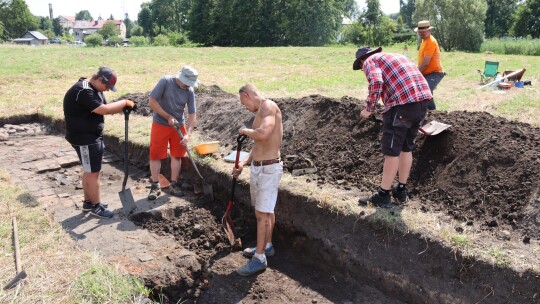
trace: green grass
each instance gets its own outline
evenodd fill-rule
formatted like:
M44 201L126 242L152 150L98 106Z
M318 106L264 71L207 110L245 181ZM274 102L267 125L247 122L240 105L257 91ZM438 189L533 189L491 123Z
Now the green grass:
M12 237L12 217L16 217L21 261L30 278L21 289L0 290L0 303L133 303L134 299L140 295L148 295L149 292L138 279L118 273L113 265L109 265L103 262L103 258L97 253L84 252L77 248L67 233L62 229L61 225L45 214L43 210L33 197L21 188L12 185L11 179L7 173L0 168L0 277L6 282L15 275L14 251Z
M512 54L523 55L540 56L540 39L522 39L506 38L504 39L487 39L481 46L481 52L493 52L499 54Z
M495 263L499 266L504 266L509 264L512 260L502 249L498 248L490 248L488 252L490 256L491 256L495 259Z
M147 296L149 292L140 281L128 276L122 276L115 270L109 266L102 264L95 264L83 273L80 276L75 283L75 287L79 292L80 299L91 303L97 303L110 302L114 303L119 302L129 302L136 297L133 296L138 294L142 289Z
M174 74L185 64L193 65L199 72L199 78L204 86L216 85L230 93L236 94L239 87L248 82L254 83L269 98L287 97L298 98L314 94L338 98L349 96L364 99L367 95L367 81L362 71L352 71L352 64L356 50L355 46L238 48L228 47L185 48L165 47L93 48L60 46L28 47L24 46L0 45L0 57L2 61L2 72L0 76L0 118L16 115L38 113L56 119L63 119L62 103L65 92L80 77L90 77L102 65L111 66L118 74L118 92L107 92L106 97L110 101L128 93L145 93L153 89L159 78L166 74ZM518 55L476 54L457 52L442 52L442 65L448 73L434 92L438 110L443 111L465 110L470 111L483 111L540 126L539 92L535 87L520 90L514 89L504 95L494 94L494 88L478 90L480 77L476 69L483 69L485 60L500 61L499 71L528 68L523 78L531 80L535 86L540 78L540 61L535 57ZM151 117L131 116L130 121L130 141L148 146ZM106 134L123 138L124 122L122 114L106 117ZM402 53L402 44L383 49L387 52ZM416 61L417 51L411 47L408 54L412 61Z

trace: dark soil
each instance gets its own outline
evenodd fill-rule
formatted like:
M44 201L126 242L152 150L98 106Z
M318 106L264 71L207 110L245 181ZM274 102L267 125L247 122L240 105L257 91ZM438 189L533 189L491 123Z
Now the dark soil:
M494 116L484 112L434 112L428 114L427 121L436 120L453 125L450 129L436 136L418 136L412 173L409 182L409 191L412 198L420 201L419 208L425 211L442 211L465 223L493 231L502 230L513 231L526 241L530 238L540 239L540 128ZM378 187L382 170L382 156L379 143L381 126L373 121L359 121L359 113L363 106L363 101L348 96L338 99L315 95L297 99L274 99L283 113L284 139L281 153L287 171L304 168L317 168L316 181L319 185L327 183L342 189L358 189L362 191L374 191ZM254 115L242 107L236 95L225 93L216 86L199 88L197 94L198 118L197 130L206 138L219 141L226 147L234 148L238 129L252 124ZM151 111L148 107L148 93L122 95L137 102L139 109L135 114L149 115ZM250 149L247 143L245 150Z

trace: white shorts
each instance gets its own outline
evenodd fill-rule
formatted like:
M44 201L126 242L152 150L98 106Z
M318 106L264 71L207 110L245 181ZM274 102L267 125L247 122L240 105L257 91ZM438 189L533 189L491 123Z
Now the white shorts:
M283 173L283 162L277 163L265 166L254 166L253 163L250 167L251 171L250 176L250 187L251 201L256 211L267 213L274 213L274 209L276 204L280 180Z

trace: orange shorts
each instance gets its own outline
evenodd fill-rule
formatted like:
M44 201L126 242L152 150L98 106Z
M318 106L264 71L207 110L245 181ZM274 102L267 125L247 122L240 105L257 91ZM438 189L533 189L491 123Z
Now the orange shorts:
M150 153L149 160L159 160L167 158L167 148L169 147L170 151L170 155L177 158L186 156L186 151L185 146L180 143L181 139L177 132L173 127L161 125L162 124L152 123L150 142ZM186 134L186 130L184 125L181 125L180 128L182 134Z

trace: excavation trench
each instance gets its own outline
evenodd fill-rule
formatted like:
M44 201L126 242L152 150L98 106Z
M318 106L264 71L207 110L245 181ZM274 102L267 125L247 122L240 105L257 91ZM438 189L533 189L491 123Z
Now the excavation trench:
M333 208L332 204L344 197L352 197L376 187L381 163L377 143L380 131L376 125L357 123L358 100L348 98L337 100L311 95L301 100L277 100L284 114L284 144L282 155L287 170L318 168L317 175L299 182L282 182L276 209L277 221L275 233L276 256L269 258L269 269L257 278L240 278L233 271L247 261L228 247L219 223L229 197L231 181L229 163L223 170L201 161L199 168L206 181L213 185L215 200L209 203L196 196L189 196L179 205L168 208L167 204L131 216L130 221L163 237L173 237L178 247L165 256L162 266L138 274L169 302L187 299L204 303L225 302L324 302L345 303L349 302L468 303L485 301L491 303L533 303L538 301L539 273L533 270L538 258L529 246L538 246L540 214L539 181L540 143L538 128L479 113L431 113L431 117L452 124L452 130L441 136L419 139L411 182L413 203L387 211L370 208L363 211L348 213ZM442 221L453 222L455 235L471 227L491 233L489 248L501 248L511 242L524 246L531 263L519 269L496 262L491 263L452 247L424 229L412 231L406 227L402 214L409 208L426 213L443 212ZM197 93L200 117L198 131L212 139L220 139L226 149L233 150L236 129L251 123L252 115L241 113L235 96L211 88ZM255 223L249 197L249 186L244 179L237 187L232 216L244 245L255 245ZM148 147L129 143L130 162L142 172L134 183L144 191L147 169ZM43 122L61 134L63 123L40 116L8 118L1 123ZM121 156L123 146L118 138L106 136L106 145L111 153ZM323 198L310 190L314 187L333 186ZM146 94L134 94L126 97L137 100L143 111ZM115 172L105 174L118 175L122 165L118 162L111 164ZM188 179L195 180L187 164L183 172Z
M136 224L159 235L173 237L178 244L177 249L166 256L167 265L139 274L148 286L154 289L154 299L172 303L182 300L205 303L238 301L244 298L254 301L279 301L292 299L276 297L281 293L285 295L298 291L293 286L304 285L328 302L366 301L371 302L448 303L469 303L487 299L491 303L532 303L538 300L539 274L530 270L521 271L495 265L461 254L460 250L452 250L436 239L416 232L405 232L399 228L401 207L390 211L378 210L374 212L345 215L324 206L295 187L281 187L276 211L277 223L275 234L276 256L269 259L269 269L266 274L276 281L273 288L258 280L241 278L233 272L237 265L245 262L238 253L231 251L221 230L220 221L229 197L231 178L229 173L200 163L201 174L214 186L215 203L206 202L196 195L186 199L186 204L172 208L165 207L134 214L129 219ZM242 238L244 245L253 245L255 241L255 222L249 199L249 186L245 181L238 184L232 216L237 227L236 234ZM6 118L1 124L37 122L47 124L52 132L62 133L62 123L40 116ZM146 172L147 152L148 148L130 143L131 162L140 166ZM119 139L107 136L106 145L111 153L122 155ZM301 302L318 301L307 292L297 301ZM288 286L285 281L279 282L283 275L297 284ZM397 223L391 225L383 219L389 216ZM193 176L186 165L183 174ZM111 164L121 171L122 163ZM275 290L275 285L284 286Z

